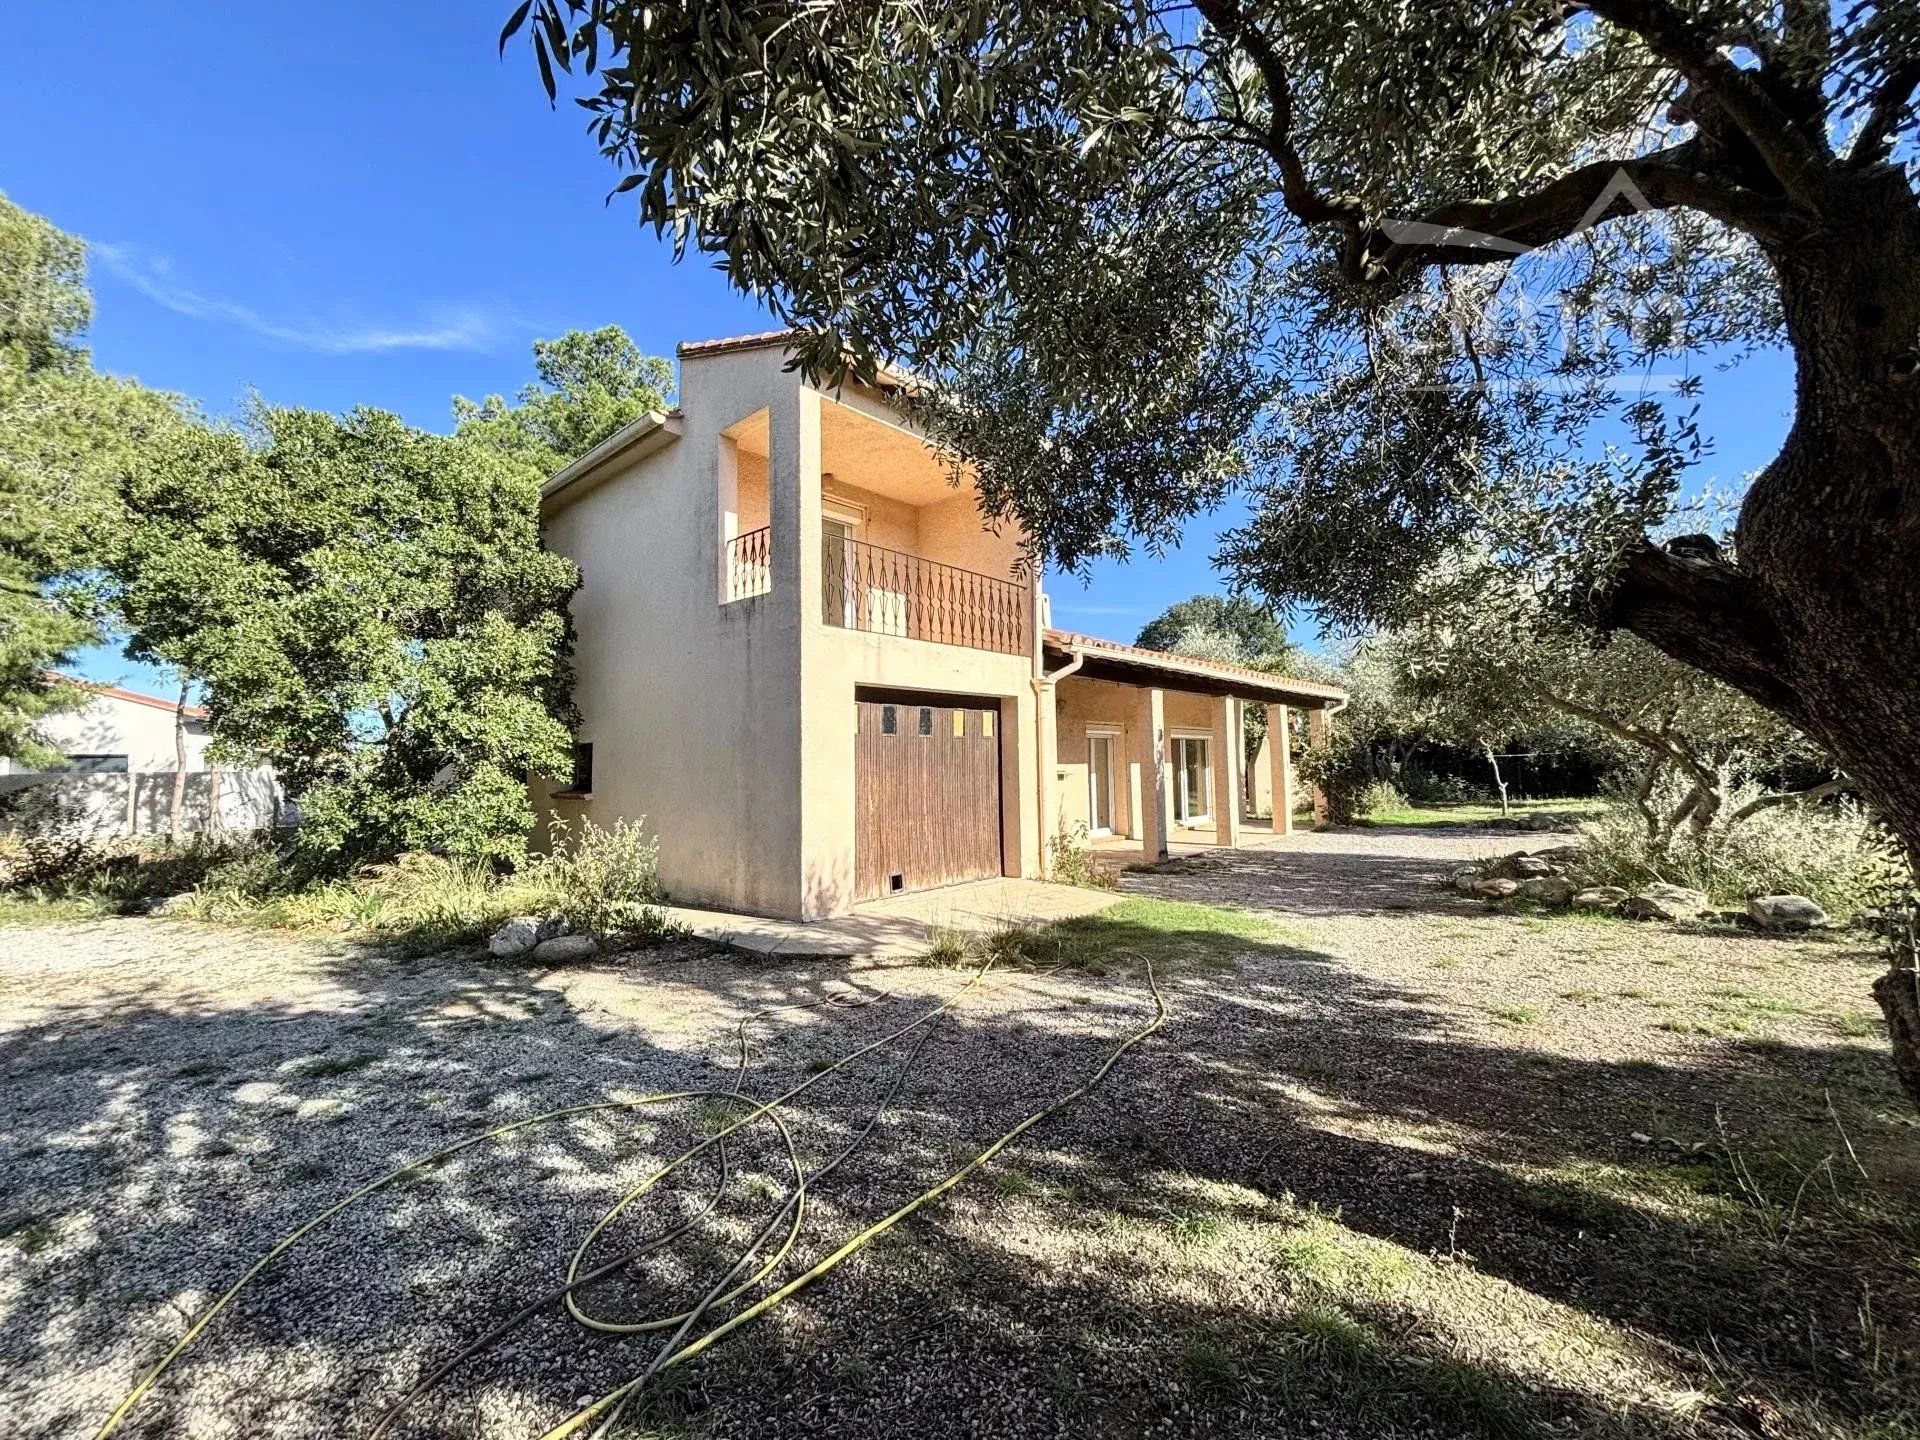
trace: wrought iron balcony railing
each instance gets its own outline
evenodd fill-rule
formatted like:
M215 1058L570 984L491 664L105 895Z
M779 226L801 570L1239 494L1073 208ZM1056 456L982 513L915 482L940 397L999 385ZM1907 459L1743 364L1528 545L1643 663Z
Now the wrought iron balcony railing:
M1025 654L1029 647L1029 593L1021 584L851 539L829 538L823 542L822 605L824 623L850 629L1013 654Z
M771 589L771 527L761 527L737 536L727 542L725 561L725 596L728 603L770 593Z

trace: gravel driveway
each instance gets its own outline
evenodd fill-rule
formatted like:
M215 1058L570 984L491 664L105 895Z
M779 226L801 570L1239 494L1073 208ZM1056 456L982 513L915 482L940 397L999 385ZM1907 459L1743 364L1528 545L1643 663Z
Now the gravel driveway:
M1913 1177L1914 1133L1894 1124L1878 1037L1848 1036L1871 966L1848 946L1557 922L1485 911L1431 885L1450 863L1514 847L1512 836L1359 832L1304 836L1286 848L1209 855L1125 880L1131 895L1246 907L1274 916L1268 935L1162 977L1171 1020L1093 1095L956 1194L658 1387L631 1434L919 1436L1252 1433L1392 1434L1485 1433L1480 1409L1369 1413L1362 1389L1390 1397L1459 1370L1503 1413L1587 1433L1695 1434L1703 1421L1674 1399L1705 1387L1698 1348L1727 1330L1724 1293L1660 1295L1606 1278L1607 1223L1572 1226L1535 1204L1535 1175L1765 1130L1785 1085L1832 1092L1870 1164ZM202 1308L277 1238L377 1173L474 1132L567 1105L732 1085L737 1025L772 1007L812 1004L754 1021L746 1089L769 1096L957 991L964 975L912 966L772 966L693 946L561 972L459 954L411 960L353 946L156 919L0 929L0 1403L19 1437L87 1436ZM640 1177L715 1124L711 1101L577 1116L477 1148L342 1215L239 1298L134 1413L122 1434L272 1437L356 1434L433 1365L552 1286L592 1220ZM1141 974L1120 966L1108 974L1004 974L942 1020L865 1147L818 1189L788 1275L941 1176L1038 1104L1074 1086L1152 1012ZM658 1338L591 1335L549 1310L434 1389L396 1434L531 1437L646 1364ZM1245 1382L1240 1326L1271 1351L1306 1294L1271 1258L1331 1222L1334 1250L1414 1277L1362 1317L1380 1372L1336 1395L1322 1349L1286 1385ZM755 1126L733 1148L742 1183L675 1253L594 1290L594 1310L629 1317L670 1313L717 1275L784 1183L774 1136ZM790 1107L796 1145L817 1159L865 1123L903 1054L894 1046L828 1075ZM603 1255L698 1210L716 1176L697 1167L619 1222ZM1735 982L1770 1001L1719 1034L1669 1023L1726 1006ZM1791 1266L1776 1275L1739 1273L1760 1345ZM1704 1242L1675 1220L1654 1239L1697 1267ZM857 1009L818 1006L831 994L881 997Z

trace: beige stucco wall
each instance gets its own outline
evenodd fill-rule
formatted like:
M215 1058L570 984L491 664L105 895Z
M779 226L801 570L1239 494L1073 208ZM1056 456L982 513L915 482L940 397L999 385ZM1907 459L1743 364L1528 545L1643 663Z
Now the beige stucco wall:
M1052 828L1054 833L1073 833L1090 822L1089 759L1088 735L1096 729L1119 735L1115 748L1115 835L1137 835L1134 822L1135 810L1140 801L1140 763L1138 759L1139 692L1136 687L1111 682L1069 677L1055 687L1057 723L1057 811Z
M798 913L800 844L799 611L794 546L773 546L773 593L745 602L719 605L719 456L722 429L766 409L773 439L768 512L775 531L791 536L798 522L797 380L781 373L778 352L749 351L703 359L682 367L682 436L659 452L623 468L573 501L547 507L544 529L548 545L578 563L584 580L573 601L578 738L595 746L595 793L589 800L550 799L552 785L535 785L540 808L602 824L641 819L660 841L662 882L676 898L778 914ZM741 463L742 528L751 528L752 465Z
M570 498L548 503L547 543L580 564L584 582L574 601L579 739L594 744L595 794L584 801L555 796L549 783L534 787L542 811L599 822L641 818L660 841L662 880L674 898L770 914L811 917L843 912L853 900L855 693L863 685L995 698L1001 702L1003 855L1009 874L1038 874L1040 853L1031 658L830 627L821 620L821 394L803 385L776 348L689 357L682 366L680 439ZM949 551L1008 572L1018 538L965 539L961 511L947 502L915 508L845 483L828 488L867 507L870 543L925 552L928 515ZM750 599L720 604L721 473L729 466L737 529L771 525L771 591ZM765 460L748 452L764 434Z

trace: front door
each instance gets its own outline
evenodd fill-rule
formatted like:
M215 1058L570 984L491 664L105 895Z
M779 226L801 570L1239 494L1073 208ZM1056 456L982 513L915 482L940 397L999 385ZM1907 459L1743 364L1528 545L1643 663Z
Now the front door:
M1089 787L1089 830L1093 836L1105 836L1113 834L1114 794L1114 741L1112 735L1090 735L1089 740L1088 779Z
M856 698L855 837L856 900L1002 875L999 709L997 701L886 692Z

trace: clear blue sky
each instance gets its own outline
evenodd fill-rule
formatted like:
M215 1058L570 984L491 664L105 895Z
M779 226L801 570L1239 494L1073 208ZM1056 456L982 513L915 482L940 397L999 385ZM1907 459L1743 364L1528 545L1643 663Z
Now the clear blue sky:
M549 109L525 54L496 59L495 42L508 2L168 6L108 0L83 7L15 6L0 62L0 191L92 242L97 309L92 342L99 365L229 412L250 386L274 401L340 410L360 403L394 410L420 426L446 427L450 396L512 391L530 377L530 341L569 329L618 322L649 352L669 354L676 341L766 329L767 316L699 258L676 267L666 246L638 227L626 202L603 203L615 175L594 152L574 108ZM1173 600L1222 586L1210 562L1215 536L1244 514L1233 504L1190 525L1182 547L1164 560L1101 565L1088 589L1067 578L1054 582L1056 622L1124 640ZM1790 397L1785 361L1765 356L1710 386L1705 418L1718 452L1708 470L1731 479L1765 462L1784 433ZM91 677L154 686L158 678L111 652L89 654L84 669Z

